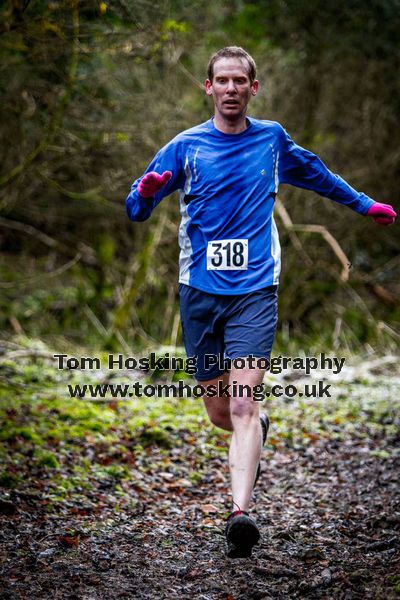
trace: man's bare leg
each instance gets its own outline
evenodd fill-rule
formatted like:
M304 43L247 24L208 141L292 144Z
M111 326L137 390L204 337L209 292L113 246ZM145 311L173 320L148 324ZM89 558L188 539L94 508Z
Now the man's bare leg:
M233 431L229 453L229 462L231 474L232 490L235 511L239 506L241 510L247 511L251 499L256 472L260 459L262 443L262 434L259 413L259 404L254 401L252 394L248 397L231 398L225 397L204 397L204 403L211 422L216 426L227 431ZM255 385L262 383L265 371L252 369L233 369L231 373L226 373L220 377L201 383L204 387L212 385L217 386L219 379L225 385L234 381L242 385L247 385L251 388Z
M210 420L215 426L228 431L233 431L233 429L230 411L230 398L226 396L218 397L220 396L210 397L205 396L203 399ZM201 384L205 387L212 385L218 386L219 380L224 385L229 384L229 373L225 373L219 377L209 381L201 382Z
M259 412L259 404L253 400L253 393L246 397L246 392L242 395L232 396L230 402L231 419L233 427L233 433L229 453L229 463L231 474L232 495L234 506L233 510L248 511L251 498L257 469L261 457L262 435ZM247 385L251 388L262 383L265 371L260 369L232 369L229 379L229 383L236 381L238 385Z

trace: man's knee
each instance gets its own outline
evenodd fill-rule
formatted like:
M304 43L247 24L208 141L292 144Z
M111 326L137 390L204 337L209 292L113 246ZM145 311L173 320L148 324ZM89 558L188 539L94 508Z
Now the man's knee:
M227 414L226 412L222 412L219 410L215 410L211 411L208 411L209 416L210 420L213 425L222 429L226 429L227 421Z
M245 397L241 398L231 398L231 416L239 418L251 419L257 416L259 409L257 403L254 402L252 397Z
M228 398L214 397L204 397L203 400L211 423L217 427L221 428L226 430L231 428L230 421L230 415L229 400Z

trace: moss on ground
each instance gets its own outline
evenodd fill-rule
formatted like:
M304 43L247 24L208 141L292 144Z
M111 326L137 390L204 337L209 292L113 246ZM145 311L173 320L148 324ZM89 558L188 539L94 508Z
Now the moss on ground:
M72 371L58 370L48 358L29 354L0 363L0 417L1 421L0 484L5 489L39 490L52 503L78 499L99 484L110 486L123 495L123 488L117 488L119 483L161 466L163 459L170 463L172 451L189 442L193 449L192 468L187 476L194 483L201 481L209 456L225 456L228 435L210 426L201 400L186 398L133 398L119 402L111 398L98 402L68 397L67 384L107 381L110 372ZM364 379L362 383L334 383L331 399L275 398L261 405L269 412L272 424L269 439L270 448L307 446L322 438L344 440L349 436L363 438L378 435L380 440L396 434L395 418L399 401L389 379L369 383ZM392 454L378 443L372 451L382 459ZM118 382L133 383L125 374ZM39 351L52 355L49 350L40 346ZM186 383L195 384L189 378ZM273 382L272 375L267 380Z

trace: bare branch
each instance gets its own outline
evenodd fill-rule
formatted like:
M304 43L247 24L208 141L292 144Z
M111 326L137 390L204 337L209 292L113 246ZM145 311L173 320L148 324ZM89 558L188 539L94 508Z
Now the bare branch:
M343 267L340 276L340 280L343 282L347 282L349 278L349 270L351 263L337 241L325 227L320 225L304 224L293 224L288 213L281 202L277 198L276 205L277 211L286 229L290 232L299 231L303 232L316 233L320 234L330 246ZM310 259L303 249L299 240L296 235L292 240L295 247L303 253L310 262Z
M285 207L280 199L276 198L275 207L284 227L288 230L290 239L295 249L299 251L302 255L307 266L312 266L312 261L311 259L304 249L301 243L299 238L296 234L293 229L293 223Z
M54 239L45 234L39 230L30 225L23 223L7 219L0 217L0 226L11 229L16 230L37 238L44 244L52 248L57 248L61 244Z
M20 280L16 282L0 282L0 288L7 289L28 285L33 282L39 280L55 277L63 273L68 270L78 262L81 258L81 254L79 251L74 258L66 263L60 267L49 273L42 273L39 275L26 278Z
M197 87L203 91L204 91L204 87L203 83L196 79L194 75L184 66L180 60L177 63L178 67L195 85Z
M324 226L318 225L297 225L297 224L293 226L293 230L300 231L316 233L319 233L331 247L333 251L336 255L338 259L341 263L343 267L340 278L343 282L347 282L349 278L349 270L351 263L337 241L332 235Z

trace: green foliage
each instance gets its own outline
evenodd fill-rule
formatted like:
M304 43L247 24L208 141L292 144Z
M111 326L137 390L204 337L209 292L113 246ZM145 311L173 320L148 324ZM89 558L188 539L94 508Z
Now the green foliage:
M174 443L170 436L162 429L158 427L153 426L144 430L140 433L139 440L141 444L145 447L155 443L161 447L168 448L173 447Z
M10 473L6 471L2 471L4 472L0 472L0 487L9 488L13 488L17 486L20 482L22 480L16 475L14 473Z
M50 452L47 451L47 452L39 450L36 454L37 462L39 466L47 467L51 468L55 468L55 469L60 467L60 465L54 453Z
M201 399L134 398L126 402L97 403L69 398L66 393L67 383L98 381L100 373L80 372L60 372L46 359L28 357L2 365L0 375L4 375L7 366L8 387L0 389L0 427L1 435L0 458L1 462L0 487L31 493L39 492L50 508L68 500L78 502L94 489L105 487L120 497L126 497L125 482L139 486L142 475L171 470L178 477L179 462L171 461L171 451L190 447L190 456L185 456L184 467L190 459L190 470L184 477L195 485L202 481L210 460L219 455L226 457L228 436L210 425ZM272 398L267 402L272 425L269 437L270 448L304 448L324 439L342 441L356 437L360 440L382 440L371 445L370 455L381 461L392 459L395 452L386 448L385 441L397 435L396 420L399 404L395 381L383 377L372 381L365 378L357 382L334 381L332 399ZM269 374L267 383L272 385L278 382ZM51 353L50 349L41 345L41 351ZM186 384L195 383L188 378Z
M140 175L158 149L178 132L208 118L212 109L198 85L203 81L209 55L222 45L240 44L252 52L257 62L261 89L250 110L252 115L281 121L298 142L317 152L334 171L340 173L354 186L380 201L392 203L397 198L400 94L395 75L399 69L398 34L400 19L397 0L336 2L282 0L195 2L97 2L86 0L78 3L52 2L4 2L0 8L0 95L1 142L0 207L2 234L0 242L0 329L106 348L181 343L177 320L178 207L176 195L161 204L149 223L129 223L122 205L133 179ZM294 339L310 344L334 342L356 350L367 344L395 348L398 343L399 304L398 249L396 230L377 227L364 218L304 191L283 188L280 193L293 222L325 225L340 244L353 266L348 287L339 282L337 258L321 236L298 233L303 254L282 226L283 268L281 288L280 322L289 333L280 343L288 345ZM338 336L334 333L339 319L342 323Z

